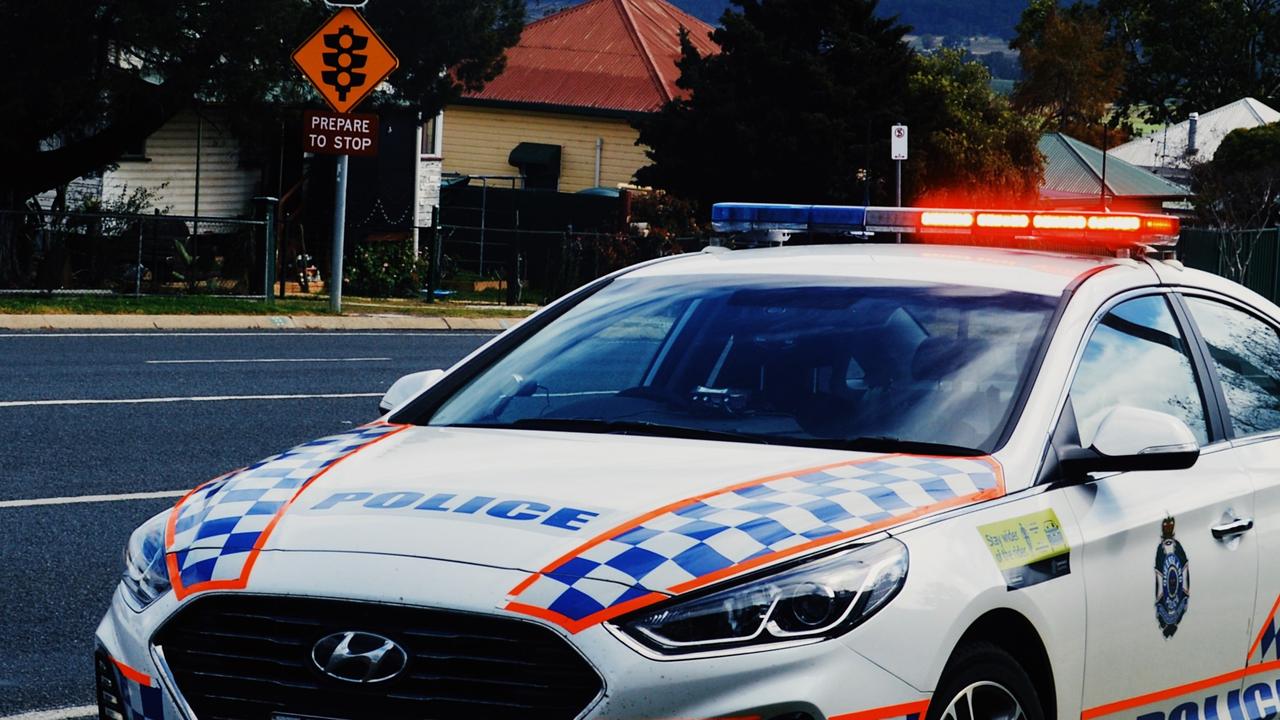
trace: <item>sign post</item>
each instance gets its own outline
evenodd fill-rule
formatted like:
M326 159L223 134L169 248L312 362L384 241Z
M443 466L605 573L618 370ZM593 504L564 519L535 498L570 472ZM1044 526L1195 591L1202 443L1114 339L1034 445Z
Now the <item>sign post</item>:
M902 208L902 162L908 159L908 126L898 124L891 127L891 157L896 163L896 206ZM901 243L901 233L896 233L896 242Z
M329 281L330 310L336 314L341 312L348 164L350 155L371 156L377 153L378 125L376 116L350 114L398 65L398 61L357 10L344 6L335 13L293 53L292 60L337 114L308 112L304 121L304 145L308 152L338 155L335 196L332 258Z

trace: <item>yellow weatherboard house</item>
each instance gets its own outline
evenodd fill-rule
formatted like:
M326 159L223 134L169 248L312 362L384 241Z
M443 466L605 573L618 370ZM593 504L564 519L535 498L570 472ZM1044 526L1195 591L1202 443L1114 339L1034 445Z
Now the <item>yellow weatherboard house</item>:
M631 121L655 111L682 93L677 83L681 29L687 31L691 42L703 54L719 51L709 35L714 28L661 0L591 0L527 25L520 42L507 52L507 69L480 92L469 94L447 108L438 131L444 172L475 176L518 176L525 188L575 192L596 187L612 188L632 182L634 173L648 162Z

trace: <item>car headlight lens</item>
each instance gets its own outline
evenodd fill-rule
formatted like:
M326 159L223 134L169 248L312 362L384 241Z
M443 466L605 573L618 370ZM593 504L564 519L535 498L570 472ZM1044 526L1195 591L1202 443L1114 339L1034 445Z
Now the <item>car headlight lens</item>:
M165 557L165 536L167 521L171 511L167 510L150 519L134 531L125 548L124 557L125 568L122 579L122 584L135 609L144 609L171 589Z
M732 587L712 591L693 598L677 598L654 608L648 608L615 622L613 626L648 647L662 653L676 655L825 638L845 633L868 618L893 598L905 581L908 567L908 549L899 541L893 538L811 559L762 576L736 581Z

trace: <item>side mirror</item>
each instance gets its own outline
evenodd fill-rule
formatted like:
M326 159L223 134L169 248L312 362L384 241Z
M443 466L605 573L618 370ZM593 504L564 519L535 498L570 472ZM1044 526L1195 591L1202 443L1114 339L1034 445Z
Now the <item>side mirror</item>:
M445 374L444 370L435 369L406 375L394 382L381 399L379 403L380 414L384 414L422 393L438 382Z
M1111 410L1100 423L1090 448L1079 448L1062 453L1059 460L1067 482L1085 482L1089 473L1174 470L1191 468L1197 461L1200 453L1200 447L1193 433L1182 420L1164 413L1128 406L1120 406Z

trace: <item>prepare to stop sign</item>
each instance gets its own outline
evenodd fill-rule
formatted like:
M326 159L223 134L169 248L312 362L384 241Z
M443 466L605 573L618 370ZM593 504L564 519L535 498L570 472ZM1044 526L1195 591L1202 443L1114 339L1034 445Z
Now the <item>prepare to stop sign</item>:
M304 151L313 153L360 156L376 156L378 148L379 128L379 117L374 114L340 114L312 111L307 111L304 116Z

